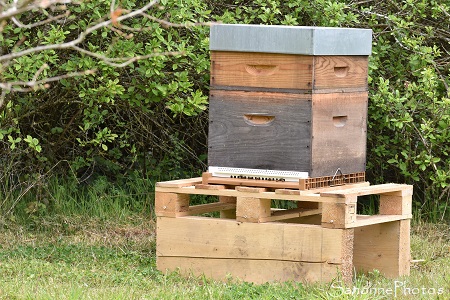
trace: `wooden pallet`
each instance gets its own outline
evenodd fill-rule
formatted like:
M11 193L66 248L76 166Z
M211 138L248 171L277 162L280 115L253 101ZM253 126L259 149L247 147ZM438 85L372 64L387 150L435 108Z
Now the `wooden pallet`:
M203 184L202 177L157 183L155 208L157 219L157 265L159 270L179 270L183 273L204 274L215 279L224 279L228 273L243 280L257 283L292 280L312 282L316 281L327 282L340 274L344 280L351 281L353 270L369 271L375 268L391 278L409 274L410 254L409 232L411 215L412 186L400 184L371 185L366 182L306 191L282 188L276 189L270 188ZM379 215L370 216L357 214L356 208L358 197L366 195L380 195ZM217 196L218 202L199 205L190 205L190 195L200 195ZM271 207L272 199L296 202L296 208L283 210ZM208 218L199 215L219 211L221 218Z

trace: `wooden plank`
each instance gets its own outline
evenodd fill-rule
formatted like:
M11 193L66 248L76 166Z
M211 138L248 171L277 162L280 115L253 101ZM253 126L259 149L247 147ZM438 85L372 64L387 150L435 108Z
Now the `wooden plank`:
M220 211L225 210L231 210L236 209L236 204L234 203L222 203L216 202L218 203L211 203L192 206L190 206L188 211L184 214L180 214L180 216L189 215L197 215L205 213Z
M240 192L256 193L260 193L268 191L266 190L268 189L261 187L256 187L240 186L236 186L235 189Z
M195 257L204 258L235 258L313 262L331 262L340 265L343 261L342 246L347 243L345 239L347 231L339 229L327 229L317 225L310 225L279 223L242 223L227 219L192 217L173 218L157 217L157 255L162 256Z
M193 185L202 183L202 178L200 177L195 177L197 178L182 179L178 180L174 180L162 182L158 182L156 183L156 187L180 187L191 186Z
M362 215L358 215L356 216L356 220L353 224L349 224L346 228L353 228L367 226L384 223L393 222L395 221L411 219L413 215L409 214L411 215L374 215L370 216Z
M312 89L312 68L313 56L264 53L256 53L234 52L211 51L211 87L222 86L269 88L274 89Z
M386 183L388 184L370 185L372 186L353 188L349 189L345 189L330 191L321 192L320 194L322 197L326 197L330 196L335 197L348 197L348 195L360 196L369 195L381 194L392 195L392 193L403 191L407 191L408 196L410 190L412 193L412 185L400 184L390 183Z
M294 281L307 283L324 282L331 282L341 274L342 265L337 265L326 263L316 263L289 261L269 260L232 259L210 258L186 257L173 257L157 256L157 269L163 272L172 271L178 271L184 276L205 276L212 279L220 281L229 282L231 278L236 280L261 284L268 282L281 282ZM343 281L351 282L351 277L346 276Z
M355 235L353 263L358 271L368 272L376 269L389 278L396 278L400 276L409 275L410 271L410 220L403 220L392 222L379 224L355 228Z
M232 91L210 90L209 115L208 158L208 165L257 169L282 170L295 170L309 172L311 165L311 95ZM265 124L251 122L250 117L269 116L273 120ZM267 187L270 183L263 181Z
M226 186L224 185L218 185L202 184L196 184L195 187L197 189L214 190L221 190L226 188Z
M367 79L368 73L368 56L314 56L314 76L313 89L315 90L328 89L326 90L338 88L346 91L346 89L363 88L367 89L368 83Z
M271 215L267 217L260 218L260 222L271 222L289 219L303 217L320 214L321 213L321 209L312 209L298 208L296 209L278 210L276 211L272 210ZM314 202L310 202L308 203L312 203Z
M332 176L336 173L338 169L344 174L363 172L365 171L366 154L366 133L368 93L365 92L361 93L312 94L312 137L311 152L312 169L309 176L313 177Z
M174 188L158 187L154 188L158 192L163 192L185 194L192 194L218 196L245 197L255 197L255 193L241 192L234 189L212 190L197 189L193 186L188 187ZM293 195L275 194L275 192L263 192L258 195L258 197L266 199L286 200L295 201L306 201L326 203L345 203L347 198L329 196L323 197L317 194L297 195Z

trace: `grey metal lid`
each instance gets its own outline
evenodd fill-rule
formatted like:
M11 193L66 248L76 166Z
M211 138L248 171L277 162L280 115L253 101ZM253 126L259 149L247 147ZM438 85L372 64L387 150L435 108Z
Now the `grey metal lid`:
M219 24L213 24L210 30L210 50L217 51L262 52L267 53L299 54L304 55L371 55L372 29L347 28L325 27L288 26L268 25Z

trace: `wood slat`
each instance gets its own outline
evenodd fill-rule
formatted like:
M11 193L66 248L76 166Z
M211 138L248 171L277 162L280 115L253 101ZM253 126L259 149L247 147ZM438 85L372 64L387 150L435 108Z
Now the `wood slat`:
M281 210L276 211L272 211L271 216L269 217L261 218L261 222L271 222L283 220L296 218L309 216L316 215L321 213L321 209L310 209L299 208L295 209Z
M198 177L194 178L185 179L166 181L162 182L158 182L156 183L156 187L181 187L192 186L196 184L201 184L202 182L202 177Z
M326 263L316 263L274 260L259 260L237 259L186 257L173 257L157 256L157 269L165 273L168 271L178 271L184 276L205 276L212 279L220 281L228 282L232 279L239 281L251 282L257 284L263 284L267 282L289 282L294 281L307 283L324 282L330 282L334 279L340 276L342 265L338 265ZM340 279L348 282L351 281L351 275Z
M174 256L208 258L237 258L269 260L277 260L311 262L328 262L338 264L343 262L342 244L345 238L345 230L335 229L327 229L317 225L308 225L277 223L241 223L234 220L212 218L194 217L171 218L157 217L157 255L162 256Z
M403 191L412 192L413 186L404 184L386 183L388 184L373 185L371 186L354 188L337 190L331 191L325 191L320 193L321 197L326 197L330 196L335 197L346 197L349 195L361 196L368 195L381 194L385 194L399 192Z
M255 197L255 193L244 192L240 192L234 189L211 190L197 189L193 186L187 187L155 187L156 192L175 193L183 194L220 196L243 197ZM305 201L327 203L345 203L347 199L340 197L335 197L331 196L323 197L317 194L293 195L275 194L275 192L264 192L257 194L259 198L281 200L300 201Z

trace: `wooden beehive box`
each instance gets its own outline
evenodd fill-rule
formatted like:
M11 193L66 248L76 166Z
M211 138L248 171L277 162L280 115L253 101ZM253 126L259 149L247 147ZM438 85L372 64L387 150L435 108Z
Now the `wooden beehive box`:
M211 53L211 82L209 116L208 166L300 171L308 173L310 177L331 176L339 169L343 174L365 172L366 152L366 133L368 93L367 88L368 56L371 51L371 30L359 29L249 25L214 25L211 29L210 45Z

